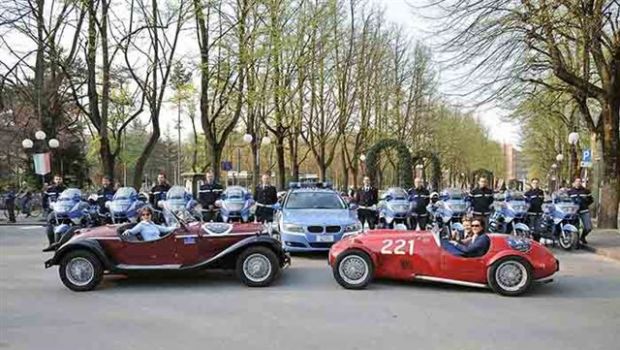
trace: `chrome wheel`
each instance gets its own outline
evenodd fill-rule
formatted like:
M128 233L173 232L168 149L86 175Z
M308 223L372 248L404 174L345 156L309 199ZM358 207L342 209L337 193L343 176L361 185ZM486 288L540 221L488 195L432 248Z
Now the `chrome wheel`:
M258 283L262 282L268 279L271 274L272 270L272 266L268 258L262 254L256 253L249 256L244 260L243 265L243 270L244 274L250 281Z
M75 257L68 262L66 266L66 276L69 281L73 284L77 286L84 286L90 283L94 279L95 275L95 269L92 263L88 259L81 257Z
M528 278L528 272L525 266L520 262L513 260L508 260L499 265L495 272L495 278L499 286L506 291L513 292L518 291L527 284Z
M362 283L368 277L369 271L369 267L367 263L361 256L355 255L348 255L342 259L338 267L338 271L341 277L345 282L353 285Z
M559 240L559 245L564 249L570 249L573 247L576 242L576 235L571 232L563 231L560 233Z

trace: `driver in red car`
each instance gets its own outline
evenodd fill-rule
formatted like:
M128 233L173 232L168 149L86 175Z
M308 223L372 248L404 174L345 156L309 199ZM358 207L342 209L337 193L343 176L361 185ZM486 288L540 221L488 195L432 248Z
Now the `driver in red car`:
M166 234L175 230L177 227L170 227L159 225L153 223L152 218L153 213L151 208L145 207L141 209L140 215L141 221L137 225L130 229L124 231L122 235L124 236L128 236L132 235L137 236L139 233L143 241L150 241L159 239L161 236L161 234Z
M490 240L484 231L484 227L482 221L478 219L474 219L471 223L471 227L473 234L470 241L466 244L459 243L455 241L451 241L447 244L442 244L442 247L452 254L465 257L479 257L484 255L490 248Z

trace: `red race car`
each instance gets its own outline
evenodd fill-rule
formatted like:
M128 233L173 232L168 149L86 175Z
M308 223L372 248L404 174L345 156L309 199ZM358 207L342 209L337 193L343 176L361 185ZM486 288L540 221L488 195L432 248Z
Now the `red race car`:
M51 259L45 262L46 268L59 264L59 273L61 281L70 289L76 291L88 291L96 287L101 281L104 274L128 274L139 271L188 271L208 269L235 269L238 276L246 285L253 287L269 286L281 270L290 263L290 257L281 249L281 242L264 233L262 225L253 223L241 224L209 223L202 224L198 222L185 223L181 221L179 228L153 241L142 241L131 236L121 234L132 225L110 225L76 231L71 233L71 237L65 237L62 244Z
M366 287L373 278L384 278L402 280L421 280L448 283L476 287L488 287L500 294L510 296L520 295L526 292L534 281L545 282L552 281L551 277L559 270L559 262L547 248L532 240L501 234L488 234L490 241L490 248L481 257L464 257L455 255L442 248L442 241L438 232L424 231L375 230L345 239L332 246L329 255L329 263L333 270L334 277L341 286L350 289L361 289Z

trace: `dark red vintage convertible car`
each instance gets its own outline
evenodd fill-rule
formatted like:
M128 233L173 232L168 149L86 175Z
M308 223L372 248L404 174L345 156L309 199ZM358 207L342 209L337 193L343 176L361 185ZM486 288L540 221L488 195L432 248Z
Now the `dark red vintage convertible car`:
M59 264L59 275L65 286L74 291L88 291L96 287L102 280L104 274L122 274L127 275L139 271L188 271L208 269L234 269L242 282L251 287L260 287L270 285L282 269L290 263L290 257L282 250L280 242L264 232L262 225L251 223L243 224L203 223L197 222L181 223L179 228L153 241L143 241L121 235L131 225L110 225L89 229L76 230L62 241L66 242L59 247L52 258L45 262L46 268Z
M439 232L426 231L375 230L345 239L332 246L329 255L329 261L336 281L342 286L349 289L361 289L366 287L373 278L383 278L403 280L418 280L447 283L476 287L489 288L502 295L515 296L525 293L533 282L550 282L553 276L559 269L559 262L547 248L532 240L503 234L489 234L490 246L483 256L465 257L453 255L441 246L447 242L440 239Z

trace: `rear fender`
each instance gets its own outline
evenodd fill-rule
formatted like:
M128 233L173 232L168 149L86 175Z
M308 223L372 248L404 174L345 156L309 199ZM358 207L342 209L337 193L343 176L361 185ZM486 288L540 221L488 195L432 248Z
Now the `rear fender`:
M242 240L230 246L215 256L197 264L181 267L184 269L199 269L206 268L233 256L235 256L250 246L265 246L273 250L277 255L282 266L290 262L290 257L282 250L280 242L269 236L265 235L255 235Z
M99 258L103 265L106 270L112 269L113 265L107 256L105 252L97 240L85 239L74 242L69 243L64 245L58 249L52 258L45 262L45 267L48 268L55 265L58 265L64 256L68 253L75 250L85 250L89 251L94 254Z

